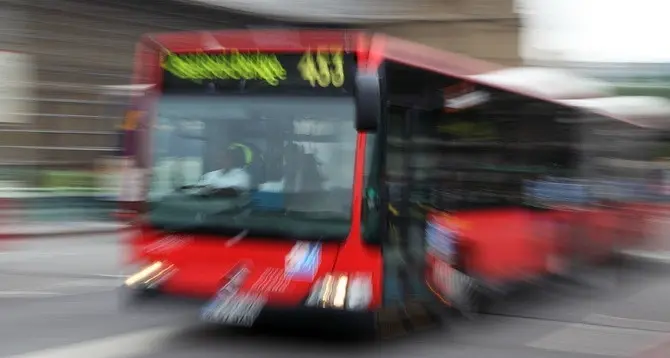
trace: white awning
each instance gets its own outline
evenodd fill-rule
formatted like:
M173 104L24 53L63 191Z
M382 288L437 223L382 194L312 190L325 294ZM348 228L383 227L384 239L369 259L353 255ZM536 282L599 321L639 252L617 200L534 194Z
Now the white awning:
M575 99L605 97L613 95L615 89L611 85L605 82L577 75L571 72L563 70L531 67L519 67L495 71L472 76L472 78L480 83L487 84L497 87L519 91L523 93L536 94L539 96L551 99Z
M670 128L670 100L661 97L639 96L617 96L615 97L598 98L574 100L564 100L560 102L573 107L581 108L585 110L592 111L610 117L629 122L643 127L662 128Z

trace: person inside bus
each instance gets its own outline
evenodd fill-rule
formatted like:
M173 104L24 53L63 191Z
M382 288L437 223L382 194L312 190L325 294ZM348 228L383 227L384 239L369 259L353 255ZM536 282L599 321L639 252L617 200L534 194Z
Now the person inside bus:
M283 163L282 168L283 174L280 180L267 182L260 185L258 190L268 192L284 192L288 191L294 193L308 191L318 191L322 189L322 185L325 180L321 175L318 168L318 163L314 155L306 153L300 146L294 143L289 143L284 146L282 159Z
M246 191L251 189L251 176L247 169L247 165L250 160L251 152L247 147L238 143L230 145L222 154L221 157L222 163L221 168L207 173L202 176L199 184L213 190L230 189L237 191Z
M275 159L279 159L280 163L275 167L276 171L273 176L276 179L259 184L259 191L263 192L278 193L284 192L285 182L285 175L287 168L287 163L296 159L294 154L297 150L296 145L292 143L286 144L281 148L281 154Z

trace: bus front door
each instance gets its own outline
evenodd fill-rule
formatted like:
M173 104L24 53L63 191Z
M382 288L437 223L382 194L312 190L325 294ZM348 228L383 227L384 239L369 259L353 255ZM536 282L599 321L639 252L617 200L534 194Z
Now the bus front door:
M386 182L389 200L387 236L383 243L385 284L384 288L385 306L398 308L406 330L413 330L433 325L437 322L433 304L434 300L425 282L426 263L425 238L425 215L422 208L422 197L415 164L421 153L411 146L413 125L421 114L419 109L394 105L389 108L389 118L386 130Z

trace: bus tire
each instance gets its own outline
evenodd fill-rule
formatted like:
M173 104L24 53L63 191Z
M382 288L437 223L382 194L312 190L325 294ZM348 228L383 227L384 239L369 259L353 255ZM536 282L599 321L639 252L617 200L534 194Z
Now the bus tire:
M490 312L491 307L494 301L493 295L489 292L479 286L475 291L473 295L473 312L477 314L484 314Z
M456 310L460 316L472 319L477 317L475 316L489 312L492 305L495 300L493 292L477 281L475 279L471 291L467 296L467 300L461 304L461 308Z
M363 342L367 342L377 340L379 331L378 314L375 312L367 312L356 316L353 323L353 336L355 340Z
M378 327L377 314L373 312L360 312L356 313L348 313L344 315L335 314L334 316L328 318L329 324L327 328L327 332L334 332L335 336L346 341L367 342L372 341L377 339ZM322 323L318 323L318 326L323 328Z
M119 289L118 295L120 304L122 308L130 308L144 303L148 300L157 296L158 296L158 292L154 290L142 289L132 289L124 286Z

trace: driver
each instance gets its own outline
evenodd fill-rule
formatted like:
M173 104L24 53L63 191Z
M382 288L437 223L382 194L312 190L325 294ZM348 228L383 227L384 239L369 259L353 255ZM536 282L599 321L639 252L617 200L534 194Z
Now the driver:
M222 161L221 169L204 174L201 180L200 184L215 189L224 189L228 188L244 191L251 189L251 177L246 168L248 155L244 145L238 144L232 144L223 152L221 157Z

